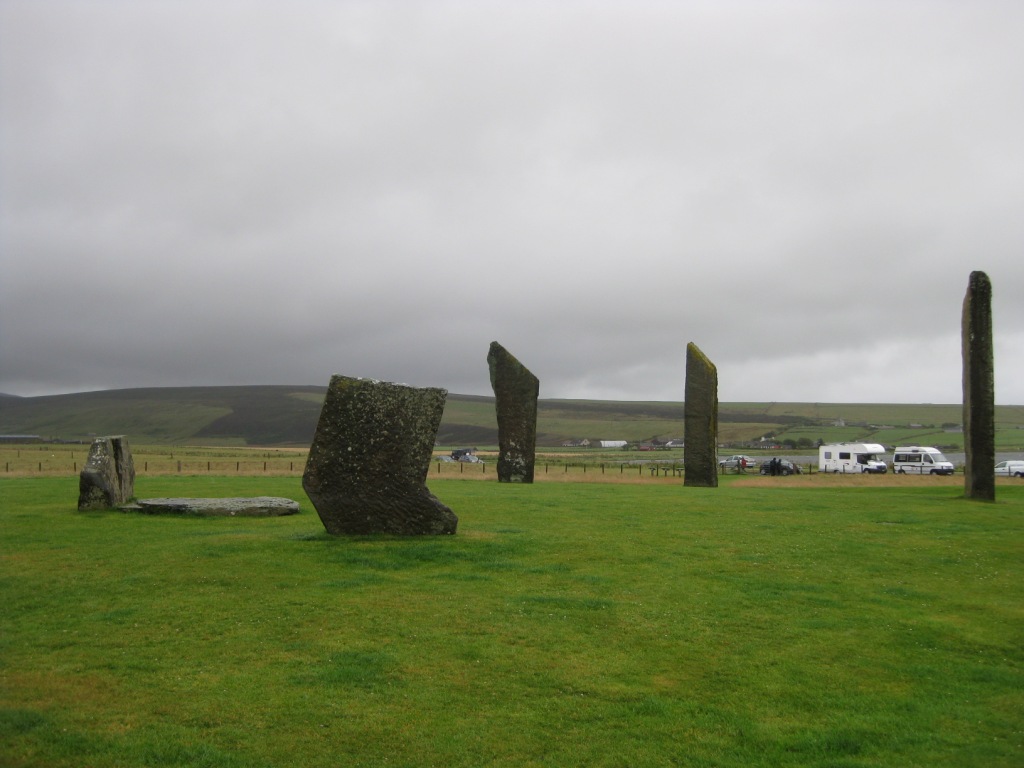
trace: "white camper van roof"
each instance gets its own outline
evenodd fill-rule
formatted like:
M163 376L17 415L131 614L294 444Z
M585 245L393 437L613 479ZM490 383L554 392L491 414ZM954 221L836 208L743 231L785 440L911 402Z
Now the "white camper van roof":
M869 453L885 453L886 450L882 444L849 442L829 444L819 446L824 449L843 448L852 452Z

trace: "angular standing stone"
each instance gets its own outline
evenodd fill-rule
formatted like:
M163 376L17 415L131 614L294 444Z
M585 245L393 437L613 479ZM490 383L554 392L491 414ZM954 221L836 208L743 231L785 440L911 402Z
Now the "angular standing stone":
M499 452L497 472L499 482L514 483L532 483L534 479L536 439L537 405L539 390L539 379L496 341L491 343L487 358L492 388L494 392L499 438Z
M402 535L455 534L458 520L454 513L429 492L425 484L434 442L443 412L447 390L435 388L421 388L336 375L331 378L303 476L303 486L328 532L335 535L384 533Z
M971 273L962 311L963 415L965 454L965 497L990 501L995 501L995 422L993 334L991 304L992 290L990 280L984 272L976 271Z
M78 510L92 510L113 508L129 501L134 495L134 485L135 473L134 464L127 438L123 436L97 437L90 448L89 456L80 474Z
M717 440L718 416L717 369L694 343L690 342L687 346L684 413L685 427L684 458L684 486L718 487Z

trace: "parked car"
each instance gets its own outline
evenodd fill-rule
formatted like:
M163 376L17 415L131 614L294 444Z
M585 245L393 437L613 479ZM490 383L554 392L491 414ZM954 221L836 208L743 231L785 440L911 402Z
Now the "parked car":
M439 462L444 462L446 463L455 461L451 456L447 455L435 455L433 458L434 461Z
M475 455L466 453L459 457L456 461L467 463L484 463L482 459Z
M797 464L785 459L776 459L777 467L776 474L786 476L794 474L800 474L803 472ZM764 475L768 475L772 474L771 469L771 460L760 463L760 474Z
M995 475L1009 477L1024 477L1024 461L1013 460L999 462L995 466Z
M752 457L745 455L734 455L719 461L720 468L735 469L740 468L749 469L757 468L757 462Z

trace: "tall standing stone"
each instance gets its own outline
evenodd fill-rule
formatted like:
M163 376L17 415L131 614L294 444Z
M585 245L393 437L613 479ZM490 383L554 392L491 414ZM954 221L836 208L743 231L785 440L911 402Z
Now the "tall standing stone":
M424 535L455 534L458 520L454 513L429 492L426 483L430 460L447 393L443 388L423 388L334 375L330 382L303 475L303 486L329 534L371 534Z
M133 459L127 438L123 436L111 436L94 439L87 460L80 474L78 510L93 510L113 508L130 501L134 495L135 468Z
M684 458L684 486L718 487L717 442L718 420L717 369L694 343L690 342L687 346L684 412L685 429Z
M995 501L995 481L994 477L995 451L994 355L991 304L992 291L990 279L983 271L973 271L970 276L962 311L963 413L964 440L966 457L965 470L965 497L990 501Z
M497 466L498 482L515 483L530 483L534 481L536 447L537 404L539 392L539 379L496 341L491 343L487 358L492 388L495 394L495 402L499 439L499 454Z

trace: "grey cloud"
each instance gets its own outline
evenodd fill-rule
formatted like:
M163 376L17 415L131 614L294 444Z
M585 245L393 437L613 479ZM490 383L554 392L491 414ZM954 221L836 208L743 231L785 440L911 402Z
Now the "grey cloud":
M7 2L0 6L0 390L22 393L159 384L321 383L334 371L487 394L486 347L497 338L539 375L544 396L679 399L686 341L696 341L720 367L723 397L741 399L904 400L906 379L927 365L935 401L959 399L959 306L971 269L988 270L995 287L999 402L1024 402L1024 370L1011 342L1024 334L1022 188L1024 115L1024 9L997 1L966 4L679 3L595 4L414 3L168 4ZM118 333L103 334L103 306L117 307Z

